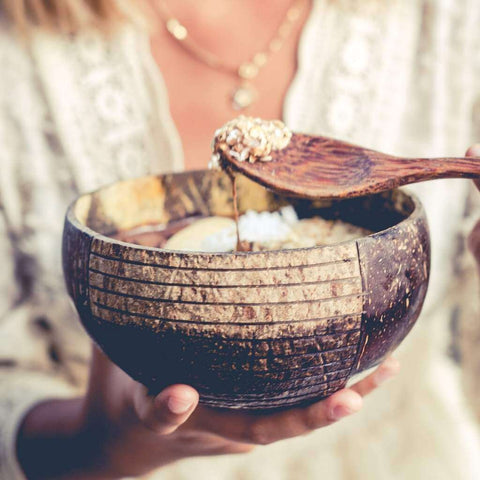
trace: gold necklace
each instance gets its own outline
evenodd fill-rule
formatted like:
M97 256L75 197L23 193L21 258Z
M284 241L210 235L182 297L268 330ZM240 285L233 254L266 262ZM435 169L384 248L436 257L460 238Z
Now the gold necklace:
M242 110L248 108L258 98L258 93L251 83L258 75L269 59L271 55L280 50L291 32L296 21L300 18L303 6L308 2L304 0L295 0L288 10L282 22L276 31L273 37L264 49L256 53L247 61L237 66L230 65L211 52L196 44L189 34L187 29L170 11L164 0L156 0L155 5L167 31L176 42L197 60L211 68L234 76L239 82L231 96L232 107L236 110Z

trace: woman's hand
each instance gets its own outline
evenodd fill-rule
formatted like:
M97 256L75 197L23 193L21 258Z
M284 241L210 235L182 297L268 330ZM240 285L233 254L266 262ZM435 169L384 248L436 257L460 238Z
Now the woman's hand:
M109 479L140 475L173 461L188 457L249 452L255 445L262 445L304 434L316 429L327 426L359 410L362 405L362 398L398 371L399 366L397 360L389 359L375 371L351 387L337 392L327 399L309 406L263 415L212 409L198 405L198 393L191 387L184 385L172 385L155 397L149 396L145 388L134 381L107 358L98 348L94 347L90 380L85 398L72 400L57 400L43 403L32 409L21 426L18 442L18 457L29 479Z
M468 243L469 247L473 254L476 260L480 271L480 220L479 220L470 234L468 239ZM467 151L466 156L475 156L480 157L480 144L478 144L473 146ZM474 181L475 184L480 191L480 179Z

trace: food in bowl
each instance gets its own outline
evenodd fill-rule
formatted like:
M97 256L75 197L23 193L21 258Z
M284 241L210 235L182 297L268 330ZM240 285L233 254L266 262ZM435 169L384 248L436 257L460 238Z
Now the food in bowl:
M373 232L340 220L327 220L318 216L299 220L293 206L286 206L278 211L272 212L257 212L251 209L239 218L238 226L241 240L246 247L246 251L258 251L303 248L332 244L365 236ZM146 236L139 236L139 232L121 232L116 238L135 243L173 250L205 252L235 252L237 242L236 233L237 226L235 220L229 217L211 216L195 220L173 231L145 232Z

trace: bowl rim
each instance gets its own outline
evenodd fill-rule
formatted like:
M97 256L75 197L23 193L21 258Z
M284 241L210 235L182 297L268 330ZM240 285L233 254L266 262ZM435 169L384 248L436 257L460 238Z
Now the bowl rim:
M407 197L412 201L414 207L411 213L399 222L385 229L374 232L370 234L353 239L326 245L318 245L311 247L304 247L285 249L256 251L252 252L215 252L193 251L177 250L146 246L119 240L96 231L81 222L74 213L77 202L81 199L95 194L114 185L125 182L137 181L154 177L161 178L169 175L192 174L203 172L209 172L209 170L191 170L193 171L170 172L159 174L144 175L111 182L91 191L78 195L69 205L66 212L65 220L78 230L86 234L93 239L96 239L108 244L119 245L142 251L156 252L169 255L168 254L193 258L209 256L218 257L242 258L248 256L256 255L261 257L269 254L286 255L290 252L309 252L322 249L351 244L366 239L374 239L400 228L405 224L413 222L417 219L422 218L427 223L424 207L418 196L407 187L393 189L388 191L392 193L398 192Z

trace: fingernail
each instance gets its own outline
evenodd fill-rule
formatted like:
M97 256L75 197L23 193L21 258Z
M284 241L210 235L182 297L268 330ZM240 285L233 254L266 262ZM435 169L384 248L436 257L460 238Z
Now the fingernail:
M338 420L349 415L350 415L356 411L344 405L339 405L333 408L331 416L332 420Z
M480 156L480 143L476 143L478 144L474 144L469 150L469 154L472 155L476 156Z
M395 375L389 371L380 371L376 373L375 383L378 385L382 384L393 377Z
M393 359L388 360L388 364L386 363L378 370L375 376L375 381L377 385L379 385L385 382L395 376L399 368L399 362Z
M183 414L189 411L193 404L193 401L174 396L170 396L168 399L167 404L168 407L171 412L178 415Z

